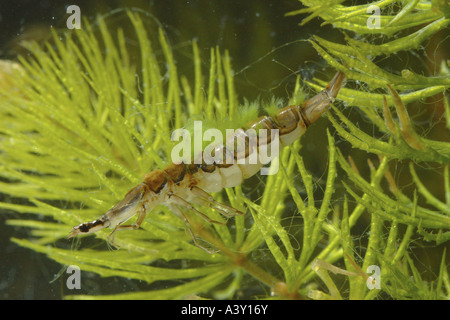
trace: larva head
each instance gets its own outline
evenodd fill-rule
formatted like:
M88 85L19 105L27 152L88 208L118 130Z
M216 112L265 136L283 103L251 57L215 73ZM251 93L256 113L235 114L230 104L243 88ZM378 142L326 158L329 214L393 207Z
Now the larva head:
M340 90L345 84L345 76L342 72L338 72L331 81L326 88L316 95L310 99L304 102L301 107L302 114L305 116L305 120L310 124L314 122L321 117L322 114L326 112L331 103L333 103L338 94Z
M95 232L106 227L105 222L101 220L94 220L94 221L86 223L84 223L74 227L68 237L69 238L77 236L79 234L87 234Z
M125 196L124 199L117 204L103 215L100 219L78 225L74 227L68 237L69 238L74 237L80 234L87 234L96 232L104 228L110 227L113 228L119 224L135 215L136 211L142 207L141 200L149 188L144 184L141 184L130 190Z

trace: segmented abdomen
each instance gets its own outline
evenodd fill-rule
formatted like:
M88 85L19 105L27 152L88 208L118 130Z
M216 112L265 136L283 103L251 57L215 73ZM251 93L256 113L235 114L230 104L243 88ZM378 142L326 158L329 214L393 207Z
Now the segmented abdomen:
M313 122L317 120L325 112L336 97L345 80L345 76L342 72L338 72L326 88L300 106L289 106L281 109L276 116L263 116L249 123L242 128L237 130L230 136L226 137L226 143L218 146L214 150L213 155L222 155L223 161L217 161L211 164L206 163L198 164L172 164L163 170L156 170L146 175L143 182L155 193L159 193L167 185L189 187L196 186L207 192L219 192L224 188L235 187L258 172L264 164L260 158L262 148L269 151L264 154L271 154L274 149L274 144L278 143L279 148L289 145L299 138ZM243 144L235 145L234 141L243 141ZM233 144L234 148L228 148L230 140Z
M215 148L213 154L223 153L223 163L205 164L172 164L163 170L155 170L145 176L144 181L155 193L159 193L168 184L182 184L195 185L208 192L218 192L225 188L233 187L242 183L244 179L251 177L259 171L264 164L261 162L259 157L261 148L267 148L270 155L273 143L279 143L279 148L289 145L301 136L307 128L308 124L302 117L299 106L290 106L280 110L279 114L273 117L265 116L259 118L253 121L242 128L235 131L233 135L227 137L227 141L245 141L244 145L238 146L231 152L229 148L225 145L221 145ZM258 133L262 129L266 129L267 136L255 135L252 145L252 136L248 134L250 128ZM278 134L274 134L274 129L278 129Z
M277 115L260 117L225 138L225 143L214 148L209 155L206 149L200 156L200 164L171 164L163 170L154 170L145 176L143 182L132 189L125 195L124 199L103 215L100 219L74 227L68 237L95 232L106 227L110 227L114 229L108 238L114 246L113 237L117 230L138 228L142 222L146 213L152 210L157 205L167 205L172 212L185 221L197 246L198 245L190 227L189 221L179 207L194 210L209 222L222 223L212 220L194 208L192 204L204 205L214 208L227 217L244 213L216 201L209 193L218 191L241 184L243 180L252 176L274 157L278 155L279 149L292 143L302 135L310 124L316 121L327 109L334 100L345 81L345 77L342 72L338 72L326 88L300 106L291 106L281 109ZM122 226L122 223L137 213L140 213L135 224Z

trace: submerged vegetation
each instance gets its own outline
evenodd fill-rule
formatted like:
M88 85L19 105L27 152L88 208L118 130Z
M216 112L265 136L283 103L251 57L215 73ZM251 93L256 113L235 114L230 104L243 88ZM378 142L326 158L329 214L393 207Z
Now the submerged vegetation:
M446 92L450 86L447 60L439 64L421 48L425 41L449 25L449 10L444 1L391 1L377 2L381 12L380 29L367 28L367 5L345 6L338 1L300 1L308 7L288 15L311 13L302 23L318 17L344 32L345 45L315 36L309 41L332 69L343 71L348 77L348 86L342 89L335 105L328 113L328 129L324 131L329 153L320 155L328 161L326 174L321 179L311 173L301 152L302 146L307 144L308 134L279 155L280 172L258 182L261 194L245 192L245 184L213 196L248 214L229 219L227 226L206 224L200 217L190 214L192 228L198 237L219 251L211 255L193 245L182 221L164 207L155 208L137 231L121 231L115 239L121 250L110 250L106 244L108 229L74 242L65 239L73 226L97 218L116 203L151 170L164 167L169 162L172 145L171 132L198 118L214 121L237 120L241 101L236 92L230 56L217 48L211 49L206 73L196 42L192 42L192 74L188 76L179 73L174 55L163 30L158 30L157 39L150 40L141 15L127 12L139 51L131 57L123 30L111 31L103 17L97 17L95 30L86 20L82 29L60 36L54 33L53 41L43 45L28 43L32 58L19 57L18 62L2 62L0 76L0 192L9 195L9 201L0 202L0 209L33 214L33 218L8 219L7 225L30 228L31 239L12 238L13 242L46 255L63 266L78 265L83 273L91 272L104 277L121 277L144 282L147 286L145 290L104 295L72 295L67 298L178 299L195 296L218 299L252 297L255 291L259 298L368 299L448 299L450 294L447 245L450 237L450 109ZM436 62L427 76L413 66L403 70L387 70L380 66L385 59L410 52ZM302 103L301 85L320 91L330 79L298 80L289 104ZM435 119L421 128L414 121L411 105L434 109ZM421 262L415 249L420 246L433 247L433 265ZM380 289L369 289L367 284L371 265L380 269ZM394 170L407 167L408 177L399 185ZM220 219L218 212L202 207L202 211L216 221ZM352 119L356 113L367 123L362 127ZM428 172L434 173L434 180L428 179ZM438 99L424 104L431 96ZM354 150L367 151L351 155Z

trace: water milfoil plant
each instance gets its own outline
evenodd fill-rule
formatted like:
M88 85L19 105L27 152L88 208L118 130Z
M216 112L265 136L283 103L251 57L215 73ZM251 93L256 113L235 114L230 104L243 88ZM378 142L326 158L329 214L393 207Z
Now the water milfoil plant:
M327 170L322 180L310 172L301 150L308 136L281 151L278 174L246 182L260 185L256 193L243 185L214 194L214 198L248 214L229 219L227 225L209 224L194 214L189 215L192 228L202 242L220 251L210 255L193 244L183 222L163 206L154 209L137 230L121 232L115 239L121 250L111 250L106 243L109 231L105 230L73 242L66 239L73 226L96 219L115 204L151 170L164 167L170 162L172 130L188 125L194 119L204 119L211 122L228 121L237 127L242 109L253 115L255 108L243 108L235 91L231 58L217 48L211 49L206 71L196 43L192 43L192 72L187 75L180 74L174 55L163 30L158 29L152 39L140 15L127 12L138 48L132 52L122 29L113 32L101 16L92 27L87 21L82 29L59 36L43 46L31 43L27 46L32 55L15 63L4 61L0 78L1 111L0 140L0 191L11 196L0 207L13 212L35 214L32 218L9 219L8 225L30 228L30 239L12 238L13 242L46 255L64 266L77 265L84 272L91 272L104 277L120 277L146 283L145 290L93 296L86 291L71 298L132 298L179 299L195 295L210 298L250 297L255 289L259 297L328 299L333 298L371 299L381 297L404 298L445 298L450 292L445 249L441 252L434 279L424 282L411 247L412 241L439 244L449 241L449 143L418 134L408 113L408 104L444 91L449 86L448 73L444 67L440 76L416 77L408 70L399 75L388 73L376 65L376 46L347 34L345 45L316 37L310 42L333 68L344 72L349 79L349 86L341 91L338 98L362 114L377 129L367 132L350 120L339 104L331 112L329 129L323 131L327 144ZM363 6L349 16L350 9L336 3L319 10L306 1L325 22L361 34ZM417 163L438 163L441 174L439 182L446 194L444 200L429 190L417 168ZM399 160L407 161L414 190L403 190L391 175ZM352 147L376 156L356 162L339 148L337 140L348 141ZM382 289L368 287L369 266L379 266ZM442 12L427 14L422 23L449 22ZM284 105L300 104L301 82L297 81L291 100ZM412 27L409 18L385 17L395 26ZM304 83L317 90L322 90L329 78ZM411 42L397 42L394 52L411 49ZM222 219L217 211L202 209L212 220ZM367 178L359 172L367 162L370 174ZM268 111L280 103L274 99L266 103ZM414 2L417 15L426 4ZM448 103L443 118L449 119ZM364 81L368 86L358 86L356 81Z

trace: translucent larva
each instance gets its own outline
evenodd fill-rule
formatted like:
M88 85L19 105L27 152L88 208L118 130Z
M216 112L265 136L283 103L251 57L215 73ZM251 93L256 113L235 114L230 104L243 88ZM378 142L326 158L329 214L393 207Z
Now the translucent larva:
M214 200L210 193L218 192L224 188L235 187L258 172L264 164L257 157L263 148L269 148L276 142L282 147L289 145L301 137L308 127L318 119L328 108L335 99L345 82L345 76L342 72L338 72L325 89L299 106L289 106L282 109L274 116L263 116L247 124L240 130L236 130L233 136L226 138L231 140L238 138L244 141L250 141L252 137L247 132L258 132L262 129L266 129L267 135L256 135L254 143L246 143L240 148L230 151L226 144L221 145L215 148L215 154L223 154L223 161L211 163L189 164L183 163L170 165L163 170L157 169L145 175L143 182L130 190L120 202L98 219L91 222L81 224L73 228L69 237L91 233L107 227L113 229L108 238L109 243L118 247L114 242L115 231L135 229L139 228L147 213L157 206L162 205L168 206L171 211L185 222L195 244L209 253L209 250L199 245L195 236L190 227L189 222L182 209L193 210L211 223L221 223L210 219L192 205L210 206L228 217L245 214L237 210ZM122 224L135 215L139 215L137 221L130 225ZM245 161L251 159L256 161Z

